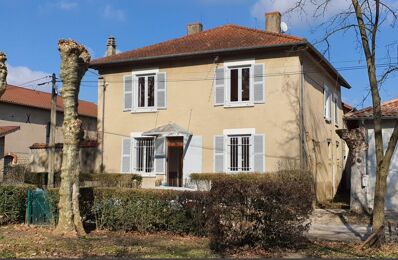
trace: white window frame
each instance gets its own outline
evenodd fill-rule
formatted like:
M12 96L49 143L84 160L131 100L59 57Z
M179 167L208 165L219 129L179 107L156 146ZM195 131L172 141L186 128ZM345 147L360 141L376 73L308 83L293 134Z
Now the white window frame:
M333 101L334 105L334 123L337 128L339 125L339 112L338 108L339 102L338 95L334 94L333 96L334 102Z
M255 59L250 59L248 60L238 60L234 61L224 62L225 84L225 98L224 107L239 107L254 106L254 69ZM241 74L242 76L241 69L244 68L249 68L249 97L249 101L241 101L242 85ZM231 69L239 69L238 80L238 91L239 101L231 101Z
M324 92L323 94L324 106L323 108L325 121L328 123L331 123L332 121L332 113L331 109L332 97L332 93L329 88L325 83L324 86ZM325 96L326 94L326 98Z
M142 132L134 132L130 134L131 144L131 164L130 168L132 173L135 173L140 175L144 177L151 177L156 175L155 162L155 155L153 158L153 167L151 172L139 171L135 170L137 169L136 163L137 159L136 148L136 140L138 139L149 138L153 138L154 142L153 141L154 149L154 153L155 151L155 138L150 136L144 136L143 137Z
M133 99L132 104L132 108L131 112L134 113L151 112L155 112L158 110L157 107L157 74L159 73L159 69L148 69L144 70L137 70L132 72L133 84L133 93L132 97ZM148 86L147 88L148 83L147 78L149 76L154 76L154 106L152 107L138 107L138 78L141 77L146 77L145 86L146 84L145 91L145 103L147 103L147 92Z
M244 129L226 129L223 131L224 139L224 168L227 174L228 173L237 173L246 172L251 173L249 172L254 172L254 142L255 128L248 128ZM230 138L237 137L242 137L244 136L249 136L249 170L247 171L237 170L239 171L231 171L230 166L230 159L231 161L230 154ZM242 168L241 166L241 162L239 159L238 164L238 168ZM238 154L241 154L241 152L238 151Z

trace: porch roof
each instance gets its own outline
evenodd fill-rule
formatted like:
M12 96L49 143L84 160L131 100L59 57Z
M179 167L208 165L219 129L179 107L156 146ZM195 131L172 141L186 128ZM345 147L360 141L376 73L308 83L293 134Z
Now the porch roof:
M161 135L165 136L169 135L173 136L178 135L192 135L192 133L188 130L174 123L168 123L168 124L157 127L153 129L147 131L142 134L142 135L147 136L156 136Z

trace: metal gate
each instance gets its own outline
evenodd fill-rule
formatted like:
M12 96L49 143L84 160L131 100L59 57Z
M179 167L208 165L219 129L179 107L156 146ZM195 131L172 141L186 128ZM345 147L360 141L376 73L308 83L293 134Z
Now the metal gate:
M47 192L41 189L37 189L28 191L27 197L26 220L26 224L39 225L50 225L54 223L54 220L51 207L48 198Z

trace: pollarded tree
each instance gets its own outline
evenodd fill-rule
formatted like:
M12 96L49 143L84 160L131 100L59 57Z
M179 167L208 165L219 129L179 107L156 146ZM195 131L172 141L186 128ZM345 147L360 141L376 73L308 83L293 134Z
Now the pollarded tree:
M5 54L2 52L0 52L0 97L3 95L6 90L6 86L7 84L6 80L7 76L7 68L5 63L7 59Z
M65 40L63 39L59 41L58 46L61 58L61 68L60 75L63 85L61 92L64 105L64 112L63 133L64 141L61 174L61 183L59 191L60 198L59 203L59 219L56 232L67 236L73 236L85 234L79 208L79 178L80 170L79 147L80 141L82 137L81 121L78 117L78 97L81 80L88 68L90 60L90 54L84 46L72 40Z
M326 42L328 47L330 38L338 33L347 33L352 32L357 35L359 45L363 51L367 66L367 73L372 100L375 143L376 153L376 178L374 204L372 215L373 231L381 234L385 234L379 230L382 230L385 219L385 198L387 187L387 178L391 161L398 139L398 120L396 120L393 132L389 140L387 148L385 152L383 147L382 120L381 101L379 89L384 80L392 73L398 71L398 66L392 62L388 64L386 69L381 73L377 73L376 59L378 39L382 24L390 21L391 26L394 26L397 18L397 10L394 9L394 1L390 0L346 0L347 7L336 14L331 16L329 14L332 4L342 4L342 1L328 0L296 0L294 7L287 12L292 12L297 10L304 12L309 9L314 10L313 16L316 17L331 17L317 27L325 32L320 42Z

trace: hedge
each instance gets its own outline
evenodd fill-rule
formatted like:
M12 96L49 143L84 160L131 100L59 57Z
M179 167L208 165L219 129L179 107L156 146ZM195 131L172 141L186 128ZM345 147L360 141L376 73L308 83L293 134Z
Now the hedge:
M309 215L311 214L314 196L313 185L310 173L298 171L287 171L278 173L260 174L247 174L221 175L211 180L213 186L209 192L191 191L130 189L124 188L81 188L80 206L83 219L87 222L95 222L98 229L102 229L147 232L165 231L203 236L209 236L213 249L220 251L244 247L268 248L277 247L294 247L304 241L304 233L309 227ZM0 201L11 201L0 205L0 211L11 212L7 220L0 223L22 222L24 218L26 194L26 189L15 188L15 190L3 187L0 194ZM58 189L52 189L48 191L50 204L54 210L53 214L57 220ZM12 207L12 209L1 209L1 207Z
M242 247L260 247L264 248L281 247L294 247L305 241L304 232L308 230L310 225L309 218L313 208L314 195L312 178L308 172L296 171L283 171L283 172L264 174L245 174L229 175L212 181L212 187L209 194L212 205L210 209L208 222L209 232L212 248L220 251Z
M23 223L25 218L26 205L27 195L27 191L33 187L31 186L10 186L0 185L0 225L12 224L15 223Z

